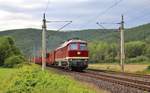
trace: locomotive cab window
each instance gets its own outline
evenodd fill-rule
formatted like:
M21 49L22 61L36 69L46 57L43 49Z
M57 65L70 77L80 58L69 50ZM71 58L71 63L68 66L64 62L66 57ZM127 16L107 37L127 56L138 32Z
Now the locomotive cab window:
M83 43L81 43L79 47L81 51L82 50L87 50L87 44Z
M78 44L77 43L73 43L69 45L69 50L77 50L78 48Z

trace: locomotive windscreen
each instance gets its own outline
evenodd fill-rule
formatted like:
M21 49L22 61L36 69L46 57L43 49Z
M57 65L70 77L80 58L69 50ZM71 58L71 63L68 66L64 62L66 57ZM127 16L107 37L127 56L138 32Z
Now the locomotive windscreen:
M69 46L69 50L87 50L87 44L85 43L71 43Z
M78 44L76 43L72 43L71 45L70 43L69 50L77 50L78 48Z
M79 48L81 50L87 50L87 44L83 43L80 43Z

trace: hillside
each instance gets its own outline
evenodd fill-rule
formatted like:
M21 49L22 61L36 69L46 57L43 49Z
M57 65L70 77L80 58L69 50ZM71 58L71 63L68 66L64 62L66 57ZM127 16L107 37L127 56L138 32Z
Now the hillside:
M50 31L50 29L47 33L47 35L48 41L47 39L48 46L47 44L48 48L49 51L53 49L58 46L58 45L66 40L71 38L78 37L78 38L86 40L90 42L95 41L99 41L114 42L118 42L119 38L119 33L114 29L105 30L101 29L87 29L89 30L72 31L62 32ZM34 49L35 51L40 50L41 46L41 30L39 29L34 29L28 28L30 29L22 29L12 30L4 31L0 32L0 36L8 35L11 36L15 39L16 43L17 46L27 55L32 55ZM150 40L150 24L145 24L140 26L128 29L126 29L125 34L125 41L128 42L126 41L143 40Z

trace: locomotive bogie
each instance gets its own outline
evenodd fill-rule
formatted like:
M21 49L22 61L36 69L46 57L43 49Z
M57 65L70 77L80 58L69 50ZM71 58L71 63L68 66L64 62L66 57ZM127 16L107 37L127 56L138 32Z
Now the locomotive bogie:
M80 59L79 61L78 59L76 60L76 59L69 62L70 63L70 67L75 70L82 70L87 68L88 66L88 61L84 59Z

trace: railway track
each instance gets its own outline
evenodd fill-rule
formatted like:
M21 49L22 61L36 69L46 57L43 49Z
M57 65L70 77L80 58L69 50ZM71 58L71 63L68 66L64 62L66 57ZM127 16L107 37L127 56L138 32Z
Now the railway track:
M79 74L82 75L93 78L102 80L117 84L123 85L129 87L136 88L141 90L150 92L150 86L148 85L147 84L147 83L135 80L137 81L136 82L132 82L130 79L126 79L122 78L124 79L118 78L117 78L105 75L100 75L102 76L89 73L84 74L86 73L82 74L84 73L80 74L82 73Z
M108 82L112 83L117 84L131 88L139 89L140 90L150 92L150 84L150 78L148 78L150 76L145 75L147 76L142 75L142 76L138 74L134 75L135 74L129 74L125 73L125 74L119 72L115 73L116 72L111 72L111 73L106 71L105 73L105 71L93 70L87 70L83 72L78 72L66 70L60 68L56 68L56 69L61 70L61 71L69 74L73 76L75 75L78 76L84 76L86 80L86 77L89 78L95 79L96 81L99 80ZM142 80L144 79L146 78L146 79L146 80ZM149 79L148 81L147 78L148 79ZM139 79L136 79L137 78Z
M99 80L101 80L117 84L122 85L128 87L136 88L137 89L150 92L150 81L137 80L135 79L125 77L121 76L116 76L111 74L105 73L101 72L103 73L98 72L100 73L96 73L93 71L86 71L85 73L81 73L77 72L79 74L83 76L89 77Z
M136 74L124 72L119 72L113 71L103 70L91 69L87 69L87 71L91 71L100 72L108 73L117 75L121 75L134 77L138 77L139 79L139 77L144 78L146 78L150 80L150 75Z

